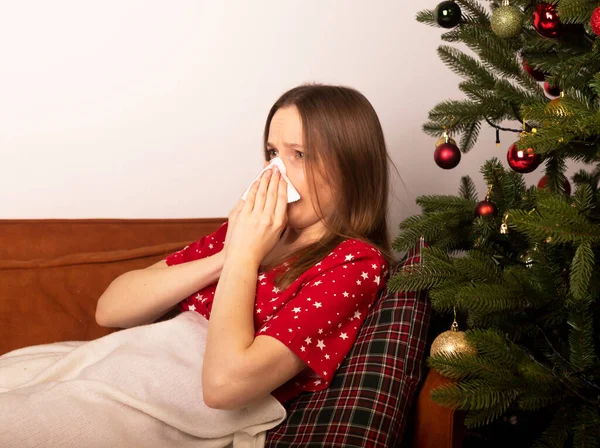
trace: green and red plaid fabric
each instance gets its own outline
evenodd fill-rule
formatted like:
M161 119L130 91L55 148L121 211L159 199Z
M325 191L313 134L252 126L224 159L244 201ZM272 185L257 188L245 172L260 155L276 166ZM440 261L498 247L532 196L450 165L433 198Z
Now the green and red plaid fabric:
M399 446L403 438L416 393L424 373L424 358L430 314L430 305L424 292L404 292L381 295L365 320L354 346L339 368L330 386L324 390L312 393L304 393L286 404L288 415L286 421L267 433L266 447L364 447L383 448ZM403 269L420 262L421 249L424 244L422 239L395 270Z

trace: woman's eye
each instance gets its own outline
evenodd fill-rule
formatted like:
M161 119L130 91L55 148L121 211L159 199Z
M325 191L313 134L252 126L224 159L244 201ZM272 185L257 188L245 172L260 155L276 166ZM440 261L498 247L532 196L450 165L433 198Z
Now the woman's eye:
M304 157L304 153L300 151L296 151L297 156L299 159L303 159Z
M278 156L277 151L278 150L272 149L268 149L268 152L269 158L274 158Z

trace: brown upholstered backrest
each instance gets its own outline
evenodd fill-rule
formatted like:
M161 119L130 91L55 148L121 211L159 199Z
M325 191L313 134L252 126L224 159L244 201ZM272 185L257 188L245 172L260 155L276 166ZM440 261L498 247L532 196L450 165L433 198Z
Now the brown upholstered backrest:
M114 331L98 326L95 321L95 311L97 300L114 278L129 270L145 268L189 243L216 230L225 218L215 219L124 220L118 219L33 220L0 220L0 354L26 346L68 340L91 340Z
M433 402L430 395L433 390L441 386L454 383L449 379L444 377L433 369L430 369L418 395L415 411L413 426L412 448L461 448L463 443L464 433L464 412L443 407Z

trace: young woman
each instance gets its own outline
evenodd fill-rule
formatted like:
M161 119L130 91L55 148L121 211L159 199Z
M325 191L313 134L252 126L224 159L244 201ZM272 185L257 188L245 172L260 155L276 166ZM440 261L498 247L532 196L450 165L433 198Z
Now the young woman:
M128 272L115 279L98 301L96 319L100 325L125 328L150 323L174 308L200 313L210 320L202 376L205 404L220 409L236 409L269 392L283 403L305 391L318 391L328 386L341 362L350 350L365 317L385 283L393 259L390 252L386 218L388 189L388 156L380 123L372 106L361 93L346 87L311 84L297 87L283 94L273 106L267 118L264 133L265 166L276 156L283 161L287 176L302 198L296 202L287 204L287 184L276 168L268 170L252 186L246 200L240 200L229 216L229 220L215 232L145 269Z

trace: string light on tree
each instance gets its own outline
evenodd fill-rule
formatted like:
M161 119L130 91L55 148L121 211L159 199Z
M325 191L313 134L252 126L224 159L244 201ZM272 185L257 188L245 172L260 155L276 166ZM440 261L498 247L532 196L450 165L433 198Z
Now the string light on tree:
M554 38L558 36L560 31L561 25L559 17L555 5L543 2L537 5L534 12L533 25L535 30L543 37L550 38Z
M503 0L501 6L495 9L491 17L491 29L496 35L502 38L513 38L519 35L522 31L523 19L523 15L519 8L510 5L509 0Z
M462 15L460 7L453 1L442 1L436 8L434 12L434 17L437 24L444 28L452 28L456 26L460 23Z

